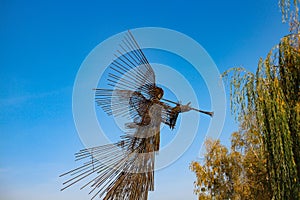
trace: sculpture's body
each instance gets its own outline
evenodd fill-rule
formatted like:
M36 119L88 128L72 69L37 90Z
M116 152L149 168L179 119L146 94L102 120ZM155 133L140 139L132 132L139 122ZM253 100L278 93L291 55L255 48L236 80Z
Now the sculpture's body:
M92 158L89 162L78 168L64 174L62 176L70 174L74 177L65 182L63 190L76 183L86 178L95 177L90 179L82 188L87 186L91 186L92 199L98 196L108 200L146 200L148 197L148 191L154 191L154 173L155 153L159 151L160 143L160 127L161 123L165 123L173 130L179 113L188 111L192 109L211 115L213 114L191 108L189 104L185 105L176 104L174 108L162 102L163 90L156 86L154 72L140 48L130 32L124 39L121 47L124 52L119 56L111 63L110 68L112 71L109 75L108 82L112 89L96 89L96 101L107 114L117 116L129 116L130 121L125 124L128 131L121 137L121 141L117 143L83 150L76 154L77 160L87 158Z

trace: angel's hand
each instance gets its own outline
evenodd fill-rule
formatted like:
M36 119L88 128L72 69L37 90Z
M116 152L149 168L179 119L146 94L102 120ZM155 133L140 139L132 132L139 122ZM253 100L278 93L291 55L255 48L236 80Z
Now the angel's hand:
M190 102L185 105L182 105L180 106L181 110L181 112L186 112L191 110L190 104L192 103Z

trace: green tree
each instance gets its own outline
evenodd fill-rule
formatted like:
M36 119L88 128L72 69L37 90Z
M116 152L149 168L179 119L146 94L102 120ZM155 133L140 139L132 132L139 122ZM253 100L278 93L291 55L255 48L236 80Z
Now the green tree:
M202 164L198 162L192 162L190 169L196 173L195 191L201 199L300 199L300 80L300 51L299 0L280 0L279 3L284 21L289 21L290 29L290 34L282 39L278 45L270 51L265 60L260 59L255 75L241 68L233 68L223 74L230 79L231 110L239 123L242 130L232 134L231 148L230 152L217 141L207 141L207 153Z
M256 73L253 74L242 69L238 68L231 69L225 73L225 76L229 76L231 80L231 100L232 110L234 114L240 122L246 116L253 115L262 138L262 142L267 162L268 184L272 195L272 199L300 199L300 99L300 43L298 7L298 1L295 0L292 7L289 1L280 1L284 19L290 19L290 27L291 34L281 39L279 45L272 49L265 60L260 59ZM251 124L246 119L244 126L248 128Z
M300 113L300 94L299 90L300 84L300 54L299 47L300 35L293 34L283 38L278 46L270 52L265 60L260 60L259 65L255 75L240 69L230 69L234 73L227 72L226 75L231 74L231 87L232 109L239 121L250 114L254 114L257 127L259 127L259 132L262 136L262 141L267 160L267 165L269 180L269 186L274 199L300 199ZM250 121L245 121L243 126L247 127L251 126Z

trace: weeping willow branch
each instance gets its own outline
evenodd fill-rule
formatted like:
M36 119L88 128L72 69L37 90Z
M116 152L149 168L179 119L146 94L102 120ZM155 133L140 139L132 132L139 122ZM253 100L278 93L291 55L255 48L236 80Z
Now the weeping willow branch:
M248 72L241 68L234 68L225 72L222 76L230 79L230 87L231 105L232 111L239 123L247 116L255 116L258 129L263 139L263 144L267 159L267 164L269 180L269 184L274 199L300 199L300 130L300 94L299 90L300 84L300 50L299 46L300 34L291 34L281 40L280 44L270 51L265 60L261 59L260 60L255 74ZM251 127L250 120L249 124L245 123L245 127Z
M299 33L300 29L299 18L299 6L298 6L300 2L299 0L292 0L292 3L291 0L279 0L279 6L281 10L282 16L282 21L284 22L288 21L290 26L290 32L293 33Z

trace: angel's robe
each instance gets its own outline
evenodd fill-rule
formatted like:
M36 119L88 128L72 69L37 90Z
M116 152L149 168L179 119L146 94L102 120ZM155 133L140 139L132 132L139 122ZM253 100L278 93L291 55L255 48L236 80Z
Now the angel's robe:
M147 199L148 191L154 191L154 170L155 154L159 151L160 141L160 133L161 123L165 123L172 129L174 128L178 115L181 111L180 106L172 107L156 99L147 100L140 92L134 92L131 97L131 104L140 115L132 122L127 124L127 128L132 129L132 134L125 135L123 138L122 148L124 148L125 153L128 157L125 165L129 167L123 168L123 171L114 186L108 190L106 197L109 199L124 199L128 196L128 199ZM136 102L138 98L140 102Z

